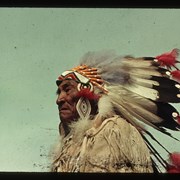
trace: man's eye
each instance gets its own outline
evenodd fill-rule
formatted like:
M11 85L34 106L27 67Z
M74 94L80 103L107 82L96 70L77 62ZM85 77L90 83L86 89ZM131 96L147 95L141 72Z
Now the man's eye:
M65 92L67 92L71 89L69 88L67 88L66 87Z

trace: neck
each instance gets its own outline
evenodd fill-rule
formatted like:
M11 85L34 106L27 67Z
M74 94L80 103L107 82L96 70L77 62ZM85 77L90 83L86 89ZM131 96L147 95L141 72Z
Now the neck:
M70 130L69 126L67 126L69 125L61 122L60 121L59 128L59 134L64 137L68 134L69 134Z

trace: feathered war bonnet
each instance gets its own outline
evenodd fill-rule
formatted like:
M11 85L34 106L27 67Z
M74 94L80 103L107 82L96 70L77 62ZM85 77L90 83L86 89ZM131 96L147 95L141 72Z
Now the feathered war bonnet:
M179 141L177 138L173 137L171 133L167 130L180 131L180 114L172 104L180 102L180 71L176 65L179 61L177 60L179 53L179 49L173 49L172 51L153 57L140 57L136 58L131 56L118 56L112 51L88 52L82 58L78 66L68 71L63 72L56 81L57 86L65 79L72 79L77 81L80 99L77 104L77 110L81 118L88 118L91 111L91 106L88 100L98 100L98 112L94 121L94 128L98 127L102 122L103 120L116 114L120 115L123 118L136 127L144 139L151 153L156 160L152 159L157 171L162 171L157 167L159 162L167 171L172 172L171 169L175 168L176 170L180 172L180 155L171 153L158 141L146 127L149 126ZM173 161L174 165L170 164L170 160L166 161L156 150L150 141L146 137L149 136L168 152L170 158L176 156L177 161Z

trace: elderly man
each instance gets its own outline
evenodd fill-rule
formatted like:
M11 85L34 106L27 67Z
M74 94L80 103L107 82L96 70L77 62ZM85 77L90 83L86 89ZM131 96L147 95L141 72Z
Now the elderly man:
M178 121L179 113L167 102L179 102L179 97L177 96L179 89L178 83L170 78L170 71L162 67L162 56L137 58L129 57L120 57L108 52L92 52L86 54L81 61L80 65L62 73L58 78L56 82L58 87L57 92L58 97L56 102L58 106L60 121L59 127L60 137L59 145L55 152L54 159L51 170L54 172L101 172L142 173L149 173L158 172L157 165L151 156L154 155L157 159L157 154L144 134L146 134L153 138L152 134L147 130L146 125L153 127L165 134L169 135L163 127L169 128L175 130L180 127ZM174 94L167 98L163 95L166 92L172 93L172 87L167 86L173 84ZM168 164L160 162L165 168ZM168 110L165 117L162 112ZM178 56L173 56L174 60ZM174 52L178 52L175 48Z

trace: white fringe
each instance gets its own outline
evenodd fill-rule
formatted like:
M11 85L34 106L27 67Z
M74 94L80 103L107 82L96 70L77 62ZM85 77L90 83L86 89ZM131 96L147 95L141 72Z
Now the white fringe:
M70 125L72 135L73 133L73 138L75 142L79 141L80 138L81 140L84 136L86 131L90 128L91 128L92 124L92 120L91 120L87 118L88 119L78 119L78 121L72 122Z

